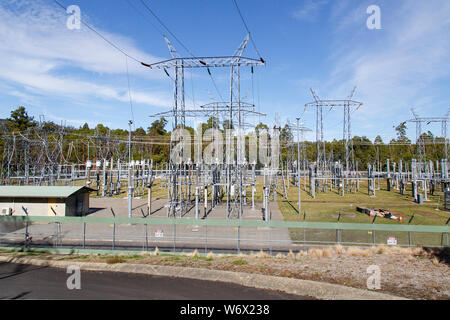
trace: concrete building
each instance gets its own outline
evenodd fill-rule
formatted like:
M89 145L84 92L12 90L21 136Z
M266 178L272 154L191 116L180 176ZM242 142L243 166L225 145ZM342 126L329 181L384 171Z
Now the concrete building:
M89 210L89 192L95 190L82 186L0 186L0 215L13 215L15 216L26 215L25 209L30 216L79 216L86 215Z

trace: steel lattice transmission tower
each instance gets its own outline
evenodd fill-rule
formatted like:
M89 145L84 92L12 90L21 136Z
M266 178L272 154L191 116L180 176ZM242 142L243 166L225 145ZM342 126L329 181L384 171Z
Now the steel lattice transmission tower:
M163 69L168 75L167 70L173 68L175 71L174 88L174 104L172 110L168 112L155 114L151 116L156 116L169 115L174 117L175 127L180 126L184 128L186 116L192 116L225 113L229 121L229 129L234 128L234 123L237 124L238 134L238 139L243 139L241 128L245 125L244 118L245 115L264 115L254 111L254 106L241 102L240 91L240 67L245 66L256 66L265 65L265 61L261 58L257 59L242 56L251 34L247 34L245 38L232 56L210 57L181 57L166 37L165 39L173 59L166 60L152 64L141 64L152 69ZM202 106L201 110L185 110L184 83L184 68L215 68L217 67L230 67L230 101L211 105ZM233 200L234 204L230 204L230 192L232 183L231 169L238 170L236 177L242 182L242 174L243 152L246 149L237 151L237 158L231 159L230 150L227 150L227 217L242 217L242 183L239 184L239 196ZM170 212L174 212L180 206L184 206L185 200L177 197L177 168L181 165L175 165L171 158L169 162L171 170L171 180L174 191L170 198ZM235 211L237 199L239 202L239 210L238 214L231 214ZM171 153L174 146L174 142L171 142ZM229 140L227 145L232 145ZM233 139L229 135L228 140ZM234 169L231 164L234 163Z

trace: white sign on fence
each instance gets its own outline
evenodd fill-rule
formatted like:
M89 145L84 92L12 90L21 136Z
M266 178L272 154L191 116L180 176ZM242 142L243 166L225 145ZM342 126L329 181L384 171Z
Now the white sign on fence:
M387 244L390 245L397 245L397 239L394 237L389 237L387 240Z
M163 235L163 230L156 230L155 235L156 238L162 238L164 234Z

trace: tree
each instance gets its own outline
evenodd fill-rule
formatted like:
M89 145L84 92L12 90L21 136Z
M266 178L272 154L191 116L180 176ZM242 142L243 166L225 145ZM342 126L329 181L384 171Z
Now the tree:
M260 133L260 131L265 130L269 131L269 127L265 124L261 122L255 127L255 132L258 136Z
M283 143L287 144L293 141L293 134L291 128L287 123L281 130L280 133L280 141Z
M218 123L218 119L216 117L212 116L207 120L207 123L202 123L202 135L207 129L214 128L219 128Z
M154 120L156 121L152 122L151 126L147 128L147 130L148 134L152 136L159 135L164 135L168 132L165 129L165 127L168 121L163 117L162 117L158 120Z
M406 136L406 128L407 130L406 122L402 122L402 123L398 125L395 129L397 133L397 142L409 143L410 141Z
M34 121L34 117L29 116L25 108L26 107L21 106L20 107L12 111L11 112L11 117L7 119L7 125L10 131L26 131L27 129L36 125L36 122Z
M145 136L146 134L145 130L141 127L137 128L134 132L134 135L137 136Z
M282 160L283 162L287 160L289 151L289 148L292 143L294 138L293 135L291 128L287 123L280 131L280 137L279 137L281 145L281 150Z
M375 144L383 144L383 141L380 135L379 135L375 138L374 143Z
M97 134L103 136L107 135L109 128L104 126L103 124L97 124L96 129L95 127L96 133Z

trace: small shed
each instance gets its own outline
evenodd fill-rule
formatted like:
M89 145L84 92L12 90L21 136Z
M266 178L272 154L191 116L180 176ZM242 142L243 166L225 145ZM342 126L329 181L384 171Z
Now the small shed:
M89 210L89 193L95 190L82 186L0 186L0 215L26 215L25 209L30 216L79 216L86 215Z

